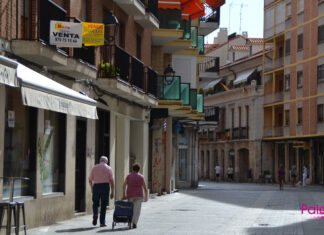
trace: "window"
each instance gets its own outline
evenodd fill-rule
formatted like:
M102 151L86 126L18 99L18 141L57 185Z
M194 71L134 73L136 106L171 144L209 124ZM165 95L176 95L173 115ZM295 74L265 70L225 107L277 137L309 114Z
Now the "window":
M298 37L298 48L297 46L298 51L303 50L303 34L299 34Z
M250 126L249 125L249 106L245 106L246 110L246 127Z
M318 43L323 43L324 41L324 25L322 25L318 27Z
M285 110L285 125L288 126L289 126L289 117L290 119L289 114L289 110Z
M64 114L54 112L46 110L44 112L44 132L43 155L43 163L40 167L41 178L43 185L43 194L55 192L64 192L65 174L65 167L66 133L66 115Z
M289 4L286 4L286 18L289 18L291 15L291 3L287 3Z
M120 22L119 29L119 45L120 47L125 48L125 24L122 22Z
M286 56L290 55L290 39L287 39L285 42L285 52Z
M249 55L251 56L253 52L253 50L251 49L253 49L251 44L250 46L249 44Z
M324 63L323 65L319 65L317 69L317 72L318 82L324 82Z
M323 115L324 105L322 104L318 104L317 107L317 118L318 122L323 122Z
M234 51L232 55L233 57L233 63L235 60L235 53Z
M3 166L3 177L27 177L31 180L15 180L14 197L21 196L35 196L36 190L36 170L37 148L37 109L25 106L23 106L21 100L22 100L20 90L15 88L6 88L7 97L5 107L5 137L0 141L4 141ZM7 179L3 179L3 198L9 198L10 188L10 181Z
M297 74L297 88L301 88L302 86L303 72L302 71L298 71Z
M298 117L297 124L301 125L302 123L302 108L298 108L298 115L297 119Z
M304 10L304 0L298 0L298 12L303 12Z
M285 77L285 89L286 91L290 90L290 74L286 74Z

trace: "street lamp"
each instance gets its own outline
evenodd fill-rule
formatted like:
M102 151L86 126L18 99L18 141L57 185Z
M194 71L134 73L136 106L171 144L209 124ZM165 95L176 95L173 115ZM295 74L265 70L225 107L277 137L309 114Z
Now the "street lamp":
M115 15L114 15L112 11L110 11L108 16L103 19L103 23L105 27L105 42L111 43L114 42L117 36L119 26L119 22Z
M165 81L167 85L171 85L174 80L175 72L171 66L170 67L170 63L166 69L165 67L164 73L165 77Z

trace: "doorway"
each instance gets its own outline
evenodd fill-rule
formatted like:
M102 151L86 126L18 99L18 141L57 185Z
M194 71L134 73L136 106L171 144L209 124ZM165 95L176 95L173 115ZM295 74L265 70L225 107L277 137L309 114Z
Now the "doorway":
M85 197L86 175L86 139L87 127L87 123L86 119L77 118L76 129L76 155L75 160L76 158L75 171L75 211L78 212L84 212L86 203L85 202Z

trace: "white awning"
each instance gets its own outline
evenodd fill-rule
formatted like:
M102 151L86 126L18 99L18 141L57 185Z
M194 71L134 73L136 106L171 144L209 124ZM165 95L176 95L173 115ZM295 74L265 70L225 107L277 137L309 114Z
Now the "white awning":
M234 85L236 85L243 82L246 82L248 78L256 69L257 68L252 68L254 69L247 70L243 72L239 73L235 81L234 80Z
M222 79L216 79L218 80L214 80L208 83L208 84L204 89L212 88L219 83Z
M6 64L16 65L14 80L12 77L10 82L5 83L0 80L1 83L16 87L21 87L22 100L24 105L68 114L93 119L98 119L96 107L97 102L94 100L71 89L53 80L42 75L15 61L2 56L0 56L0 65L5 61Z

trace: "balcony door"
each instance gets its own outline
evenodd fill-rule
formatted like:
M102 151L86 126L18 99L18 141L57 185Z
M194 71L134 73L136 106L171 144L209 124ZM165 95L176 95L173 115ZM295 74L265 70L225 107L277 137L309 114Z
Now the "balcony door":
M82 118L78 119L77 118L76 129L76 155L75 160L76 158L75 167L75 211L78 212L84 212L86 203L85 202L85 198L86 176L86 139L87 127L87 123L86 119L80 119Z

